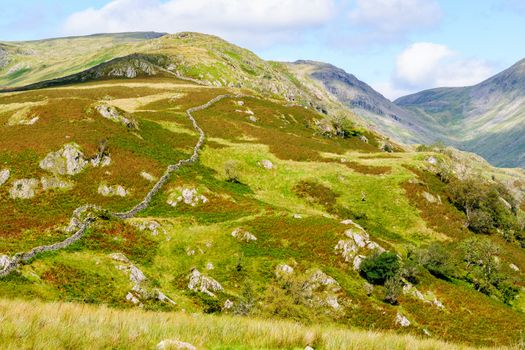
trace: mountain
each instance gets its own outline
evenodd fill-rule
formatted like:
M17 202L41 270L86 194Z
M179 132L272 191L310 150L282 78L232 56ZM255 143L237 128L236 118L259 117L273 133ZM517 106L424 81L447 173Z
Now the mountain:
M375 349L392 347L465 349L478 346L511 346L520 341L525 327L524 305L525 237L524 226L525 170L495 168L479 156L445 147L403 148L363 122L356 112L371 112L419 132L419 124L409 123L410 113L391 103L352 76L330 66L307 61L293 64L265 61L253 53L214 36L195 33L162 34L125 33L2 44L4 67L0 69L0 306L4 316L0 337L8 348L74 349L152 347L179 341L204 349L293 348L337 349L352 346ZM352 113L335 94L355 103ZM321 84L333 78L342 84ZM98 323L98 332L89 331Z
M497 166L518 167L525 167L525 60L522 60L506 70L474 86L469 87L432 89L397 99L394 104L412 111L417 115L424 116L435 125L442 126L446 132L442 132L439 136L443 141L469 151L476 152Z

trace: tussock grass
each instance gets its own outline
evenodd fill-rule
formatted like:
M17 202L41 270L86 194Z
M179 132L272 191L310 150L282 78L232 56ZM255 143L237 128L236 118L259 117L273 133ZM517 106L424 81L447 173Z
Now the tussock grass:
M158 342L164 339L177 339L192 343L200 349L303 349L308 343L318 349L350 349L361 350L406 349L465 350L474 348L406 335L353 330L322 326L306 327L293 322L222 316L218 317L181 313L157 313L138 310L121 311L107 308L76 304L28 302L0 300L0 313L2 317L2 326L0 330L1 348L9 349L153 349Z

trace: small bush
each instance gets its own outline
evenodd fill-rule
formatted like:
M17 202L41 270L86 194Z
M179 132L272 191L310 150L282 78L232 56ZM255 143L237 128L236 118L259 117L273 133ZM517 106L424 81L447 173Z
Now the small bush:
M433 275L438 278L447 279L455 275L456 266L451 255L446 247L439 243L433 243L428 248L419 250L415 253L415 257L421 266L425 268Z
M362 262L360 268L360 272L363 277L372 284L383 285L387 279L395 277L400 269L399 257L395 253L389 252L384 252L382 253L376 253L365 258Z
M225 162L224 167L224 171L226 179L229 182L236 183L240 183L240 175L238 162L234 160L229 160Z
M393 305L396 305L399 297L402 293L403 288L403 284L402 279L397 276L393 276L395 277L388 278L385 282L385 292L384 301Z

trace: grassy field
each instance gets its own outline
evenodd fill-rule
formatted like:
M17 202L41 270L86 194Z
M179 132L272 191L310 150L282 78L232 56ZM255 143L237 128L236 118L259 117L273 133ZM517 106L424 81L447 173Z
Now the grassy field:
M175 339L193 344L199 349L232 350L265 349L303 349L307 344L319 350L337 350L341 349L364 350L466 350L481 349L411 336L360 330L331 326L314 326L306 327L299 324L287 321L254 319L224 316L210 316L182 313L157 313L138 310L121 311L107 308L76 304L28 302L13 300L0 300L0 312L2 316L2 326L0 330L1 349L12 350L33 349L48 350L71 349L152 349L163 339ZM502 347L493 349L520 349L516 347Z

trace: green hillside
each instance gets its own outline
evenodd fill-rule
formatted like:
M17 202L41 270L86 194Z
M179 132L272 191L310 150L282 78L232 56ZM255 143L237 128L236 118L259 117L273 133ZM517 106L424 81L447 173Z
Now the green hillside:
M58 39L56 44L72 47L66 63L48 63L44 48L50 42L6 43L27 50L40 47L39 70L18 80L2 75L6 89L0 96L0 305L7 326L0 333L10 347L30 348L42 339L33 331L38 323L50 340L41 348L130 348L134 338L145 348L172 336L205 349L302 348L309 344L316 349L357 348L389 348L375 337L381 332L399 348L444 349L444 341L473 346L518 346L523 340L525 293L522 288L525 259L524 205L525 175L522 171L494 168L476 156L441 147L408 150L365 128L359 119L323 94L318 95L283 65L265 61L218 38L192 33L185 33L149 39L126 35ZM109 44L118 54L97 63L86 61L80 43ZM121 337L110 342L97 334L109 334L117 321ZM99 333L83 337L97 319L104 324ZM69 324L74 334L51 336L64 324ZM194 317L197 322L186 330L176 323ZM85 321L67 321L78 311ZM54 310L59 306L50 322L43 310ZM367 330L368 341L355 340ZM37 312L27 305L37 299ZM303 338L312 331L315 336L310 342ZM20 313L24 318L18 322L12 315ZM233 336L230 322L239 328ZM162 329L160 320L171 325Z

